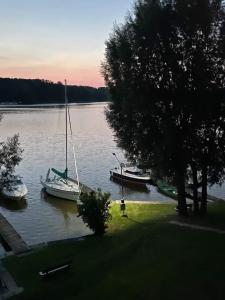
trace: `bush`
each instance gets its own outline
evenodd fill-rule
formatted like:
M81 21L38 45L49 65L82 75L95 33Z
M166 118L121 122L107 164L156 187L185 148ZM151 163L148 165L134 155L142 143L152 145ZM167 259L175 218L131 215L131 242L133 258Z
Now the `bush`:
M97 191L93 191L89 193L82 193L80 197L80 202L82 203L78 205L78 211L79 215L77 216L81 216L85 224L92 230L93 230L95 235L100 235L104 234L107 228L107 223L111 218L109 211L110 199L109 201L110 194L108 193L103 193L99 188Z

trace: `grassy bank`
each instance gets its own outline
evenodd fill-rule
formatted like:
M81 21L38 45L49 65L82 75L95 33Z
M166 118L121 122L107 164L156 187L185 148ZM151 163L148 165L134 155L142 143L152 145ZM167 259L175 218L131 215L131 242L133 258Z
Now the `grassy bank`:
M127 205L128 218L121 218L119 211L119 205L113 204L111 209L113 217L107 235L101 238L91 237L83 241L56 245L38 250L30 255L22 257L10 257L4 260L4 264L13 275L19 285L25 288L25 292L14 299L97 299L117 300L131 299L199 299L224 299L225 289L224 283L225 279L225 236L220 234L184 228L168 224L168 220L177 218L175 214L174 205L139 205L133 204ZM71 271L45 281L41 280L38 276L38 271L47 266L63 261L71 258L73 262ZM223 209L214 207L210 208L209 219L215 214L220 215L219 227L222 227L222 215L225 221L225 207L223 203ZM203 221L207 224L207 220Z

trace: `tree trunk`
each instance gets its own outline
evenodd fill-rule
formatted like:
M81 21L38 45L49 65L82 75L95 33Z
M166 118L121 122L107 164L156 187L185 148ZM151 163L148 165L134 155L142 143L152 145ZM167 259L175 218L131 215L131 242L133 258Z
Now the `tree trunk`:
M191 164L192 173L193 183L193 196L194 212L195 214L199 214L199 208L198 191L198 184L197 173L197 169L194 164L195 163Z
M202 214L206 214L207 212L207 166L203 165L202 168L202 193L201 202L200 213Z
M178 211L179 215L183 216L187 216L188 215L187 212L186 198L185 185L185 178L183 170L180 170L177 172L176 181L178 196Z

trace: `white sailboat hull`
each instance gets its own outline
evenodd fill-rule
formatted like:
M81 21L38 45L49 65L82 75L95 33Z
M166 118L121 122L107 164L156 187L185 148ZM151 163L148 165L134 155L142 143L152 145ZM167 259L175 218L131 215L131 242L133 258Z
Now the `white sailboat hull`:
M41 180L41 183L44 188L46 192L47 193L52 196L59 198L68 200L77 202L79 199L79 190L71 188L70 190L66 190L62 188L58 188L50 182L45 182Z

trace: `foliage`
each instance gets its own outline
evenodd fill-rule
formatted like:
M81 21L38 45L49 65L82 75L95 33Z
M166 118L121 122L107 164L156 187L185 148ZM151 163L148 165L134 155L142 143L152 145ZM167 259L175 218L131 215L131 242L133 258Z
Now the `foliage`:
M90 229L94 231L95 235L100 235L104 234L107 227L107 222L110 220L111 216L109 212L110 199L109 201L110 194L108 193L103 193L99 188L97 191L93 191L89 193L82 193L80 197L80 202L82 203L78 205L78 208L79 216L81 216L85 224L87 224Z
M169 179L177 186L179 206L182 214L186 214L185 181L188 176L193 176L193 190L195 198L195 208L198 212L198 201L196 192L198 184L196 180L197 172L202 174L202 191L201 210L206 212L207 182L220 182L224 181L225 151L225 109L224 102L225 94L224 69L225 47L225 12L221 1L217 0L141 0L136 2L133 12L126 20L125 25L115 26L106 44L105 61L103 65L103 72L111 97L111 103L107 112L107 119L114 130L118 145L126 150L127 158L152 168L158 176Z
M64 89L61 82L55 83L46 80L32 79L20 79L0 78L0 102L4 103L33 104L58 103L64 103ZM107 99L106 89L104 87L96 88L85 86L80 86L70 85L67 89L68 93L68 97L71 102L88 101L106 101Z
M23 150L21 148L19 141L19 136L20 135L16 134L12 137L8 138L5 142L1 142L0 145L0 170L1 174L0 179L0 186L2 186L7 185L10 180L14 180L12 179L16 177L13 175L15 168L19 163L22 159L22 154Z

